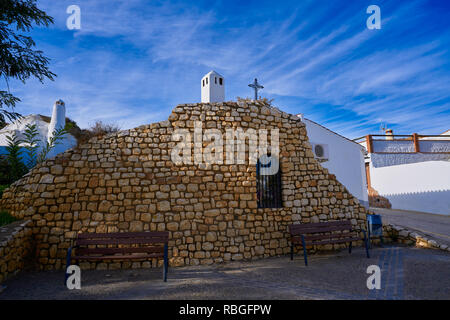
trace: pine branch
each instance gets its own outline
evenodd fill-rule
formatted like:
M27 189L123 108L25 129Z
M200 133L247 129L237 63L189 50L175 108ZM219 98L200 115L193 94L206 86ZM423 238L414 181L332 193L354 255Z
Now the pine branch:
M8 82L9 79L16 79L24 82L32 77L37 78L41 83L46 79L53 80L57 75L50 71L48 67L50 60L44 56L42 51L36 50L34 48L36 44L31 37L21 33L30 31L34 25L47 27L54 22L53 18L49 16L43 11L37 8L36 4L36 0L0 0L0 78L4 78L8 89L7 91L0 91L0 122L6 118L14 120L21 115L12 111L8 111L4 108L14 109L15 104L21 100L10 93Z

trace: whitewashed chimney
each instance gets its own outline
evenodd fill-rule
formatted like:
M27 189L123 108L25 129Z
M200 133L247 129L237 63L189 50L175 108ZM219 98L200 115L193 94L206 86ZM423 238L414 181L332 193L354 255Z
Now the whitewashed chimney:
M65 115L66 111L65 107L65 103L61 100L59 100L55 102L50 123L48 127L48 141L50 141L50 138L53 137L55 130L57 130L65 127L66 122Z
M386 137L384 138L387 140L394 140L393 134L393 130L391 129L386 129L385 132Z
M201 103L218 102L225 102L225 88L224 77L214 71L211 71L203 77L201 81Z

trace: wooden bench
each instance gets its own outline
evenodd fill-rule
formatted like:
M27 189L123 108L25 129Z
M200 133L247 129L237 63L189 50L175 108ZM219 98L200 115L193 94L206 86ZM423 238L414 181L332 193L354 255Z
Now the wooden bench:
M340 221L334 221L319 223L293 224L289 226L289 230L291 238L291 260L293 260L294 250L294 245L301 245L303 249L305 265L308 266L306 246L344 243L349 242L349 253L351 253L352 247L352 242L355 241L361 240L356 231L353 231L351 221L347 220L342 220ZM367 258L370 258L369 253L366 232L362 230L364 234L364 240Z
M71 264L73 259L77 261L85 260L90 261L113 260L146 260L156 258L164 258L163 271L163 280L167 282L168 262L168 246L169 232L124 232L122 233L79 233L74 245L68 249L66 270ZM67 271L66 273L66 281L67 279Z

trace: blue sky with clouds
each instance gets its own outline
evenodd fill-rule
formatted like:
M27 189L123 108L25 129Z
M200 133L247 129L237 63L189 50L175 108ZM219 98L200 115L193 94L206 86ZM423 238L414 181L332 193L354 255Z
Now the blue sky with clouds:
M32 33L39 47L51 60L51 68L58 76L54 82L46 81L43 85L33 79L25 84L12 83L11 90L22 99L16 110L23 114L38 113L50 115L53 101L62 98L66 103L68 116L85 128L97 120L116 123L123 129L166 119L177 103L200 102L200 78L213 68L226 78L226 100L253 96L248 85L255 77L266 87L260 95L273 99L276 106L290 113L299 113L341 134L353 138L370 133L380 133L380 122L386 123L398 134L438 134L450 128L450 1L392 1L371 0L313 1L226 1L70 0L38 0L38 6L55 18L55 24L50 29L35 29ZM66 26L66 8L73 3L81 7L81 30L68 30ZM370 30L366 28L367 6L375 4L381 8L382 30Z

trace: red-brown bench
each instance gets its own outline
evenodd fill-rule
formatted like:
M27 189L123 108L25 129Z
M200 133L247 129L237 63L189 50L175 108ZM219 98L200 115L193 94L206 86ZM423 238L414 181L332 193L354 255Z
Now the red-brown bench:
M296 224L289 225L289 230L291 238L291 260L293 260L294 252L294 246L301 245L303 249L305 265L308 266L306 246L345 243L349 242L349 253L351 253L352 247L352 242L361 240L356 231L353 230L351 221L347 220L342 220L340 221L334 221L318 223ZM362 230L364 234L364 240L367 258L370 258L368 247L367 238L365 230Z
M145 260L157 258L164 258L163 271L163 280L167 282L168 262L168 246L169 232L125 232L121 233L79 233L74 245L68 249L66 270L71 264L73 260L78 261L84 260L89 261L114 260Z

